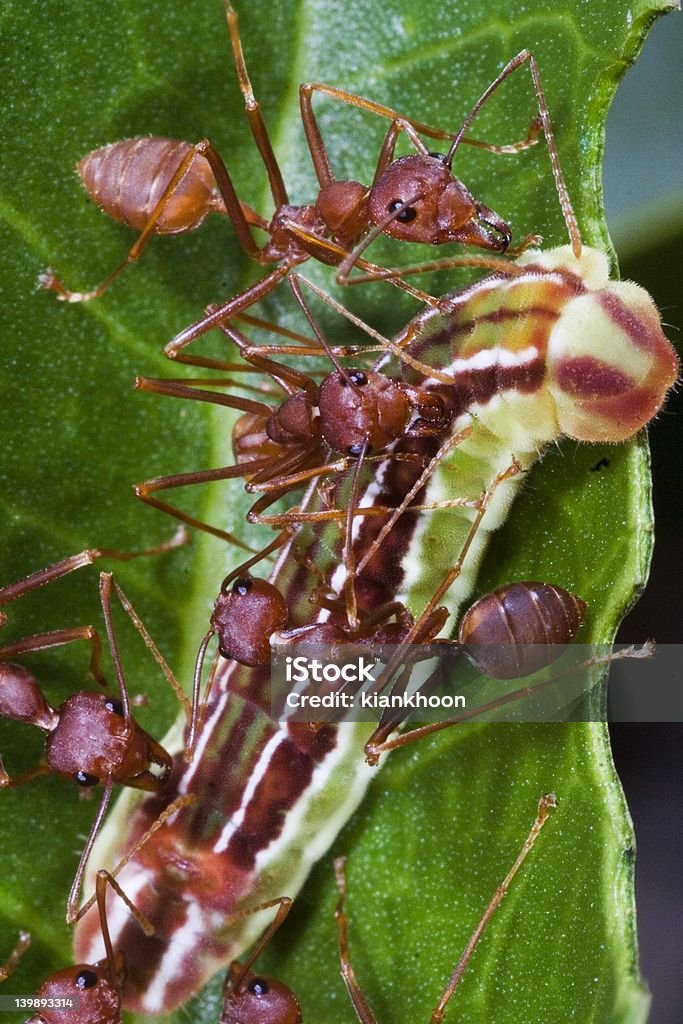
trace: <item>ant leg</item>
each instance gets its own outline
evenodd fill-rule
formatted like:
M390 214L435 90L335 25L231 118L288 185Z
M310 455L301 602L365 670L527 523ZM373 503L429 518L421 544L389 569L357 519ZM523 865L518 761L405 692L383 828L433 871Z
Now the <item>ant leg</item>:
M280 525L310 521L332 521L345 519L348 513L347 509L330 508L320 511L310 512L293 509L281 514L267 517L260 514L263 510L288 491L317 477L343 474L357 464L357 457L342 457L334 461L312 466L286 475L261 479L261 474L257 474L244 486L248 493L262 493L269 498L268 504L257 502L246 516L250 522ZM411 511L421 511L459 506L478 507L478 501L474 499L453 499L445 502L441 501L412 505ZM366 457L365 463L381 463L390 460L409 463L424 462L423 457L415 453L384 453L379 455ZM369 516L386 515L395 511L395 507L375 505L355 509L353 514ZM305 454L314 454L317 447L311 446ZM284 467L281 461L278 468Z
M315 82L301 84L299 89L302 120L309 149L319 183L322 188L335 181L327 152L313 109L313 94L317 92L344 103L369 112L394 122L402 122L410 125L413 130L434 139L450 141L454 138L453 134L435 128L415 120L403 117L399 112L370 100L324 84Z
M262 416L270 416L273 410L269 405L237 396L220 394L202 390L197 386L198 382L189 379L185 382L168 379L160 379L141 377L135 377L134 388L142 391L166 396L199 401L223 406L240 411Z
M335 911L335 917L337 926L341 971L342 977L360 1024L376 1024L376 1019L363 994L350 961L345 907L346 895L345 857L340 857L334 860L335 877L339 893L339 897Z
M256 346L250 343L245 347L244 352L250 355L262 352L269 354L321 354L313 339L283 326L264 319L246 314L238 314L235 319L257 328L273 333L298 343L296 346L274 346L260 345ZM340 347L338 346L333 350L337 352ZM345 349L341 354L347 354Z
M101 668L102 652L102 645L96 628L91 625L77 627L73 627L29 636L0 646L0 662L9 660L27 653L31 653L63 646L78 640L87 640L91 645L90 663L88 669L88 674L102 686L107 686L107 681Z
M259 514L268 505L257 502L248 513L249 522L281 527L309 522L345 522L348 514L348 509L331 508L315 512L302 511L296 507L284 513L269 515ZM459 507L479 509L481 499L461 498L411 505L410 512L441 510ZM354 517L367 517L386 516L396 511L394 506L377 505L357 507L352 510ZM270 505L281 494L268 496Z
M532 848L551 810L558 805L554 794L550 793L540 796L537 815L517 857L503 880L497 888L469 940L430 1017L430 1024L441 1024L446 1006L455 992L475 948L488 924L503 900L512 882Z
M27 772L22 775L11 778L5 769L1 757L0 760L0 789L11 788L17 788L38 778L50 773L50 768L45 764L40 761L35 768Z
M478 532L485 514L499 486L506 481L524 472L523 467L514 459L510 466L496 475L476 505L475 514L467 536L464 542L457 560L447 573L439 586L428 602L405 639L403 643L412 643L420 634L425 620L437 607L439 602L461 573L468 552Z
M289 234L296 238L308 254L324 264L340 267L350 257L348 251L330 239L323 238L307 230L290 218L284 218L282 224ZM399 272L391 271L365 260L358 258L354 264L367 273L366 281L385 280L391 281L395 287L411 296L421 303L433 305L436 300L430 295L402 279ZM387 221L393 220L404 207L400 206Z
M39 287L56 293L59 300L71 303L88 301L103 294L126 267L140 258L152 235L156 232L159 221L176 191L186 177L199 154L196 146L187 152L180 162L159 200L152 211L144 228L122 262L94 289L83 292L70 291L50 269L38 276Z
M225 0L225 11L239 87L245 103L245 109L252 135L259 152L268 176L272 198L276 209L289 203L288 196L279 166L277 162L263 118L260 105L255 98L247 70L239 33L238 17L229 0Z
M453 385L453 375L441 372L436 368L423 363L408 354L404 349L413 338L409 336L403 339L402 346L398 346L392 340L381 334L308 279L299 274L295 274L297 281L304 284L331 308L337 312L355 326L359 328L369 337L378 342L383 352L391 352L396 358L410 366L426 378L439 380L442 384Z
M360 572L375 554L397 521L411 505L411 503L449 452L460 444L471 434L473 428L469 425L448 438L429 462L415 483L406 494L400 504L392 513L357 566L357 572Z
M456 137L455 133L436 128L408 117L386 106L331 86L314 82L301 84L299 88L302 119L309 148L319 183L321 188L333 182L334 178L325 146L313 110L313 93L317 92L349 105L410 127L415 132L436 140L452 142ZM495 154L507 154L519 152L536 144L539 130L538 118L533 118L526 137L518 142L501 146L479 140L466 138L460 140L465 144L484 149ZM421 142L416 145L418 152L428 152Z
M164 809L144 833L140 837L111 871L98 871L97 878L102 874L107 876L107 880L120 896L122 891L115 879L130 861L149 840L164 824L173 815L184 807L192 805L196 800L196 795L184 795L176 798ZM122 896L124 901L138 921L145 934L152 935L154 930L142 913L132 905L126 896ZM96 891L81 907L76 914L75 920L80 921L96 902L100 905L97 884Z
M251 567L281 548L288 541L292 539L294 535L294 531L290 528L286 528L269 544L264 548L257 552L250 558L243 562L229 573L224 579L221 585L221 591L224 593L231 582L248 572Z
M0 965L0 982L5 981L12 974L24 953L29 947L31 943L31 936L29 932L21 931L15 948L4 963Z
M100 916L101 928L107 964L115 964L116 960L106 917L106 890L107 884L115 892L126 906L139 925L145 935L150 938L154 933L153 926L136 906L132 902L115 878L113 874L104 869L99 869L96 876L96 889L95 898ZM81 918L84 909L77 916L77 921ZM114 972L114 978L120 973Z
M562 172L548 108L537 63L532 53L525 48L507 64L479 98L463 122L446 157L446 161L449 166L457 149L474 119L493 93L507 77L524 64L528 62L538 107L539 115L546 141L556 188L574 254L576 257L580 256L582 243L579 229Z
M342 376L349 386L354 387L353 383L349 378L347 371L338 360L330 344L323 333L302 293L301 282L308 282L294 271L290 276L289 281L290 287L299 306L310 325L312 329L321 351L326 355L335 368Z
M67 902L66 920L68 924L74 924L78 916L77 909L83 877L88 859L110 802L114 784L114 778L110 774L106 781L98 810L92 824L83 850L80 857L76 872L69 894Z
M189 526L199 529L246 551L253 551L251 547L234 535L217 527L212 526L172 505L153 496L155 492L174 488L243 477L271 464L271 458L228 467L195 471L155 478L133 485L133 491L140 500Z
M265 357L259 353L258 346L253 346L250 339L228 323L219 325L220 330L236 345L240 352L256 370L266 373L274 379L290 397L301 391L310 392L315 385L310 376L299 370ZM259 326L272 331L277 331L276 325L271 325L264 321L260 321ZM209 307L209 312L213 312L213 307ZM310 345L311 339L305 339Z
M509 691L445 720L418 727L391 739L387 739L402 723L404 716L381 722L366 746L366 756L369 764L376 764L380 753L404 746L421 738L488 714L513 703L533 697L550 688L556 688L559 683L570 679L589 680L593 670L623 659L642 659L651 657L655 648L651 641L641 645L632 645L616 652L611 650L604 654L595 654L581 662L537 682ZM520 679L527 675L534 675L542 668L546 668L563 653L564 646L574 634L571 630L566 640L547 638L545 642L547 653L541 664L525 665L517 661L512 671L507 669L501 674L478 661L468 643L467 628L463 631L469 612L463 618L457 640L437 642L449 645L455 652L466 657L487 679ZM441 665L422 686L423 691L431 692L431 684L443 682ZM384 685L399 662L398 657L376 684L378 691ZM562 617L566 626L566 604L562 611ZM576 605L577 599L570 594L565 594ZM476 613L477 603L469 610ZM412 642L424 642L422 636ZM557 644L555 653L551 653L551 648ZM512 620L509 625L512 632L514 624Z
M525 686L500 696L451 718L421 726L388 740L368 745L370 763L375 763L377 755L409 744L424 737L482 716L497 709L538 694L568 678L595 668L607 666L616 661L627 659L644 659L652 657L655 648L653 642L649 641L641 645L631 645L619 651L611 651L602 655L596 655L569 669L532 685Z
M282 479L268 489L286 492L292 485L287 478L288 472L297 470L309 460L319 446L316 438L309 445L298 446L293 453L275 458L272 454L226 467L209 470L194 471L155 478L135 485L134 490L140 500L188 524L249 551L254 550L229 533L193 517L174 506L153 496L157 491L203 483L243 477L251 478L256 482L271 479L276 471ZM183 383L177 381L137 378L136 385L139 389L172 397L192 399L233 408L262 417L269 417L274 411L271 406L235 396L217 394L194 387L191 382ZM295 371L290 375L287 368L283 368L281 375L311 385L312 379ZM262 360L272 367L273 374L281 372L278 364ZM280 495L275 495L266 504L272 503Z
M225 377L198 377L184 378L163 378L163 383L179 384L194 388L199 387L234 387L251 392L261 398L267 395L273 395L277 393L274 382L271 386L268 382L263 382L259 385L247 383L243 380ZM257 367L252 365L224 364L225 367L229 367L234 371L256 374L263 372ZM150 378L139 378L143 380L155 380ZM147 390L142 386L139 390Z
M278 907L276 915L259 940L244 963L235 961L231 966L229 977L223 991L237 991L243 983L253 964L284 922L292 906L292 898L281 896L264 902L229 916L226 920L227 927L244 918L276 906Z
M27 593L62 577L80 568L91 564L99 558L108 558L119 561L128 561L141 557L149 557L165 553L189 542L189 533L181 526L170 540L148 549L125 552L113 549L100 548L88 549L52 564L31 574L19 581L0 588L0 606L8 603ZM0 626L5 620L4 613L0 612Z
M475 949L484 931L509 890L510 886L536 841L552 809L558 805L553 793L542 795L539 801L538 811L529 833L508 873L496 889L469 940L430 1017L430 1024L442 1024L445 1008L453 996ZM376 1019L363 994L350 961L345 906L346 896L345 857L340 857L333 862L339 897L335 912L337 926L342 976L360 1024L376 1024Z
M245 356L264 354L265 355L290 355L299 356L322 357L327 354L322 352L317 345L261 345L250 344L245 350ZM330 345L330 350L335 356L349 358L385 352L385 346L379 345L369 345L354 344L350 345ZM326 377L326 370L310 370L311 376Z
M164 348L164 354L170 359L193 365L193 357L184 354L182 350L191 342L220 324L237 316L272 292L287 275L294 266L301 262L301 256L295 256L284 260L272 271L262 279L225 303L213 308L211 313L207 314L198 321L178 333ZM196 365L206 365L201 363Z
M269 468L272 464L272 457L267 457L227 467L176 474L155 478L134 485L134 492L141 501L183 522L248 551L253 550L233 534L210 525L166 502L154 497L154 492L198 484L248 476ZM165 396L206 402L262 416L269 416L274 410L268 405L238 396L218 394L203 390L188 383L166 380L137 377L134 386L140 390Z
M131 620L146 646L159 666L177 698L186 716L188 732L192 732L195 726L195 717L196 711L175 675L159 650L126 594L110 573L102 573L100 579L100 587L101 601L114 661L120 685L123 680L123 675L116 642L112 631L111 612L111 589L112 585L124 610ZM128 698L127 693L124 702L124 711L128 712Z
M114 782L113 776L108 776L99 809L91 827L86 844L81 855L74 880L68 898L66 920L68 924L74 924L83 917L98 898L97 892L78 910L78 903L84 875L90 854L104 817L110 800ZM116 866L111 873L105 872L111 878L115 877L149 839L176 811L194 802L196 798L194 795L185 795L177 798L165 809ZM153 931L143 915L138 912L132 911L145 932L151 934Z

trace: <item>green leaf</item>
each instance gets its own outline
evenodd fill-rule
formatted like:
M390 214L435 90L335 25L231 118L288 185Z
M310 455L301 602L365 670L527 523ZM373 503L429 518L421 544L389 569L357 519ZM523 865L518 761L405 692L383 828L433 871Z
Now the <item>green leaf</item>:
M87 10L79 3L48 0L38 5L8 0L3 7L3 137L0 206L3 251L4 395L0 579L8 581L86 546L139 548L171 535L169 521L133 500L133 481L228 461L229 431L224 413L130 393L134 375L169 376L160 346L211 302L230 296L259 274L241 255L230 227L216 218L190 237L154 239L138 268L127 271L103 300L67 307L34 290L36 275L50 263L73 288L93 286L118 262L131 240L128 231L105 220L85 197L70 168L90 149L116 139L153 132L193 141L207 134L224 154L244 200L268 214L267 184L245 124L218 0L201 5L116 0ZM334 850L349 852L351 950L356 970L381 1021L424 1021L485 903L517 852L542 791L556 789L560 805L478 952L446 1018L495 1022L572 1019L604 1023L643 1020L646 1002L636 977L630 825L601 726L514 727L474 725L395 755ZM296 106L299 80L320 80L366 95L428 122L454 128L508 58L527 46L539 59L564 169L586 241L607 248L599 185L604 115L615 86L655 15L673 6L666 0L566 0L553 4L516 0L501 7L472 0L366 5L324 0L285 6L254 0L239 11L247 59L294 200L305 201L316 192ZM574 590L590 603L589 637L608 638L646 575L651 543L647 452L643 441L610 449L566 443L545 457L491 548L479 588L518 578L545 578ZM26 993L70 955L63 910L82 840L96 807L57 779L2 793L1 958L21 927L31 929L35 943L9 988ZM114 568L163 651L187 681L217 583L238 556L200 537L185 552ZM266 961L299 991L307 1024L354 1019L338 977L330 857L325 857ZM462 149L456 169L474 193L512 223L516 238L539 229L549 246L566 240L545 152L542 146L513 158ZM97 566L27 597L11 608L7 638L98 620ZM385 124L333 104L320 103L322 129L338 174L370 181ZM519 71L483 110L473 135L500 143L522 138L535 111L528 76ZM140 711L141 723L160 736L175 714L174 702L129 624L117 618L131 690L150 694L151 707ZM401 326L416 307L385 288L348 290L341 299L387 334ZM56 704L81 684L87 653L74 649L27 658ZM0 749L12 774L30 768L41 751L36 729L1 722ZM231 528L247 508L233 485L188 495L188 507ZM218 1021L217 984L192 1013L201 1024ZM417 252L388 244L376 250L388 261L417 260ZM274 320L289 317L279 294L268 307ZM437 287L457 287L460 275L448 274ZM321 268L316 278L330 287L330 272Z

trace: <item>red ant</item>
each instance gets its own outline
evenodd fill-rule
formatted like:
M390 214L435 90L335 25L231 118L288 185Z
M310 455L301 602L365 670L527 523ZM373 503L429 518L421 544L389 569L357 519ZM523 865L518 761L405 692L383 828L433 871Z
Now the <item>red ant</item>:
M154 495L159 491L220 480L247 478L246 490L263 492L247 514L248 521L279 526L301 521L296 512L264 517L263 512L285 493L317 476L344 473L364 449L369 462L399 438L439 437L448 429L452 414L440 394L373 370L344 367L321 331L303 295L301 285L306 284L324 299L330 298L294 273L290 278L291 288L315 335L316 342L298 350L310 354L326 355L336 368L318 383L312 376L264 356L242 333L227 323L220 328L237 346L249 365L236 365L213 359L197 360L212 369L263 371L287 394L278 406L231 394L217 394L198 385L234 383L216 379L182 381L136 377L135 387L146 392L210 403L242 411L233 429L234 466L184 473L157 478L135 485L135 493L142 501L208 533L238 544L234 536L189 515ZM406 453L395 456L405 461L419 458ZM375 334L368 325L362 324L368 334ZM342 457L330 460L330 453ZM377 508L366 514L380 514Z
M7 980L14 971L26 950L30 947L31 941L31 937L30 933L22 931L19 935L16 946L4 963L0 964L0 982Z
M126 140L91 153L77 166L85 187L108 214L142 231L123 262L95 289L84 292L69 291L51 270L42 275L39 283L65 301L79 302L101 295L128 264L138 259L153 233L175 233L193 230L211 210L229 215L242 251L261 264L279 264L266 277L179 334L165 349L169 357L191 362L181 351L192 339L241 312L274 290L294 267L312 257L328 265L341 266L340 281L346 282L349 268L356 265L376 278L394 274L360 259L359 239L363 248L380 232L402 240L438 245L453 241L500 253L518 254L539 238L531 235L511 250L511 229L496 213L477 201L451 171L458 146L467 143L498 153L517 152L535 144L540 126L545 133L554 173L558 174L555 144L536 62L526 49L512 59L478 99L455 135L403 116L388 107L326 85L311 82L300 87L302 121L319 186L315 204L291 206L258 102L254 97L241 46L236 12L226 0L226 14L238 80L250 129L268 176L275 212L269 222L239 199L226 166L209 139L194 144L155 137ZM370 187L353 180L336 181L313 110L315 92L390 120ZM524 141L499 147L464 137L480 110L505 79L528 61L539 110ZM431 154L418 135L450 142L447 154ZM405 134L417 153L395 159L395 147L400 134ZM398 277L396 284L424 302L430 298ZM260 247L253 237L254 227L266 232L269 241Z
M113 589L185 709L191 734L198 709L191 704L127 597L110 573L100 573L100 597L109 646L114 664L120 697L83 690L72 695L57 710L49 704L34 676L22 665L10 663L10 659L29 653L50 649L84 639L91 643L90 675L103 686L107 685L101 666L102 644L94 626L75 627L26 637L0 646L0 714L9 719L34 725L47 733L44 759L32 770L12 780L0 762L0 788L16 787L44 774L53 773L74 781L85 790L103 783L103 795L81 856L67 904L67 920L73 923L86 862L105 815L115 783L153 793L162 792L171 777L172 759L163 747L137 724L133 716L112 619L112 593ZM1 605L102 556L129 558L140 555L92 549L66 559L0 590ZM178 545L175 539L144 554L155 553ZM184 757L190 759L191 751L187 746Z

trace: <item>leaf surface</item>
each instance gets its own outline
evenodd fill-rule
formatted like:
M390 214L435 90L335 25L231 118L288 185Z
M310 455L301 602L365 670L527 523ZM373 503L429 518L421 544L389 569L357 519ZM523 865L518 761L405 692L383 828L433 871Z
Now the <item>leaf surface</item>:
M230 227L215 218L191 236L153 240L139 266L127 272L102 300L68 307L33 289L37 274L50 263L73 288L93 286L121 258L132 238L93 208L70 170L80 156L109 141L147 133L214 140L231 168L240 196L267 216L270 211L266 180L249 136L234 78L220 2L151 4L117 0L87 12L80 3L7 1L2 13L3 131L0 224L3 260L3 420L1 580L8 581L86 546L141 548L172 533L168 520L136 503L129 486L137 480L229 461L229 421L223 412L131 393L134 375L169 376L160 346L212 302L230 296L259 275L241 254ZM646 1000L635 976L631 828L601 726L515 727L473 725L394 755L334 850L349 852L351 948L356 970L381 1022L424 1021L485 903L517 853L542 791L555 789L561 804L476 956L447 1018L505 1023L572 1019L606 1024L644 1020ZM371 97L419 119L453 129L508 58L527 46L539 61L571 195L587 242L607 248L599 185L604 116L617 82L665 0L563 0L548 7L537 0L512 0L502 7L472 0L364 5L327 0L277 6L254 0L239 11L247 60L294 202L314 196L314 179L298 115L298 82L317 79ZM545 456L493 544L481 575L480 590L516 578L545 578L573 590L590 603L587 638L609 638L647 572L651 542L647 451L641 441L613 448L566 443ZM2 879L0 883L0 958L23 927L33 932L34 945L10 987L30 993L45 974L68 961L69 940L61 915L79 850L96 807L57 779L2 793ZM185 680L219 580L239 555L202 538L172 556L114 567L156 640ZM325 858L265 961L299 992L307 1024L354 1020L338 975L330 858ZM512 224L516 238L540 230L549 246L566 240L545 150L540 146L516 157L499 157L463 147L455 169L473 192ZM7 638L99 620L95 567L27 597L11 609ZM386 124L335 103L320 102L321 125L337 174L369 182ZM523 138L535 109L528 74L518 71L482 112L472 135L498 143ZM150 694L151 706L140 711L142 724L160 736L175 714L174 702L129 624L117 617L131 690ZM416 305L384 287L346 290L340 298L386 334L402 326ZM75 649L27 658L56 704L82 682L87 653ZM219 486L188 495L186 506L231 529L247 508L236 486ZM40 738L30 727L1 722L0 749L10 773L25 771L39 756ZM191 1010L199 1024L218 1021L218 983ZM376 249L378 259L416 261L418 253L387 244ZM289 322L287 300L278 293L268 307L273 320ZM434 292L457 286L458 274L428 284ZM330 287L330 271L319 269L316 278Z

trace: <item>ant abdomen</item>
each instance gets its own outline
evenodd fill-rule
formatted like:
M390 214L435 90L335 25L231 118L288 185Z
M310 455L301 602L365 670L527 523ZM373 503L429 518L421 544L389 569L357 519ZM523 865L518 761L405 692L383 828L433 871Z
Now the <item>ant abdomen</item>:
M149 136L119 141L93 151L80 160L76 169L88 194L113 219L138 230L144 229L181 163L194 149L189 143L161 137ZM224 205L216 190L215 178L207 160L200 154L196 154L185 175L169 197L154 225L154 232L160 234L174 234L196 229L212 209L224 213Z
M267 431L267 426L271 417L249 412L240 415L235 422L232 431L232 448L236 463L241 464L267 458L276 458L281 455L281 444L271 439Z
M519 582L502 586L486 594L471 606L463 617L459 631L459 643L467 646L470 657L479 670L492 677L502 679L514 679L530 675L553 662L561 655L564 646L572 642L583 620L586 608L585 601L560 587L537 582Z
M0 662L0 715L16 721L33 724L46 731L51 731L56 727L59 717L56 711L49 705L42 692L38 683L31 673L23 665Z

